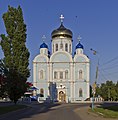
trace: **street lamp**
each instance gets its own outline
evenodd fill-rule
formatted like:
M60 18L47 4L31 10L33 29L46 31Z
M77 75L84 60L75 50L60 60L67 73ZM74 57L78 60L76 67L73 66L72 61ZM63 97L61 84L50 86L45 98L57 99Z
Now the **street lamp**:
M98 72L99 60L99 56L98 58L98 62L96 68L96 72L95 81L92 86L92 95L93 93L92 102L92 111L94 108L94 99L96 91L97 82L98 76ZM94 51L92 48L90 49L93 53L93 55L96 55L98 53L95 49Z

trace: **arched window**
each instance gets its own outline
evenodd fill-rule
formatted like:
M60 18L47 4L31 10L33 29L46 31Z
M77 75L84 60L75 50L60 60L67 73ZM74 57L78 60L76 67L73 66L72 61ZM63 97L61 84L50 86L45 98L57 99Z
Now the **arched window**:
M69 51L71 54L71 43L69 47Z
M68 70L66 70L65 73L65 79L68 79Z
M40 79L43 79L43 70L41 70L40 73Z
M58 51L58 44L56 44L56 51Z
M54 79L57 79L57 72L55 70L54 75Z
M79 97L83 97L82 89L80 87L79 92Z
M83 76L82 70L79 70L79 79L82 79L82 74Z
M40 97L44 97L44 89L42 87L40 90Z
M60 72L60 79L63 79L63 72Z
M68 44L66 42L65 47L65 51L69 52L68 51Z

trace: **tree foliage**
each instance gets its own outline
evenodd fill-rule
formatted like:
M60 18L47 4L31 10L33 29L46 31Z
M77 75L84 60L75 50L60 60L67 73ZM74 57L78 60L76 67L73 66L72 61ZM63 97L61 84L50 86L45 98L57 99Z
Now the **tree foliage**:
M96 88L96 96L100 95L100 96L104 98L104 100L118 100L118 81L116 84L111 81L106 81L106 83L102 83L99 87Z
M5 75L6 69L2 61L2 59L0 59L0 97L3 98L7 96L6 89L6 76Z
M8 10L7 12L3 14L3 18L7 34L8 35L2 34L1 35L1 45L4 55L4 60L5 68L6 66L8 73L7 71L6 77L7 75L7 88L8 94L11 100L12 100L15 102L17 102L18 98L20 98L23 94L25 91L26 82L28 77L29 77L30 73L28 68L29 62L29 54L30 56L28 49L27 49L25 44L26 42L26 26L24 22L22 10L20 6L17 7L19 8L15 8L8 6Z

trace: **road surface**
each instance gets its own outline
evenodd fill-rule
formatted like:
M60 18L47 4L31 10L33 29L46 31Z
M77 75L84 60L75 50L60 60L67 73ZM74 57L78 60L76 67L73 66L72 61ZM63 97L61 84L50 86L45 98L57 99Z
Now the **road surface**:
M34 105L32 107L26 108L22 110L20 110L13 112L9 113L5 115L0 116L0 120L81 120L81 119L78 114L74 111L75 109L80 108L84 106L88 106L85 104L55 104L51 105L45 104L46 105L42 104L40 105L38 104Z

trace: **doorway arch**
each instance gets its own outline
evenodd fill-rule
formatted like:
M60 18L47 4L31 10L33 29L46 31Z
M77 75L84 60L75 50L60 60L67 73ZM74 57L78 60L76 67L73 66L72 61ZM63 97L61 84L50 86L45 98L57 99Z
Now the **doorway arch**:
M62 91L60 91L59 94L59 101L61 102L65 102L66 100L66 94Z

